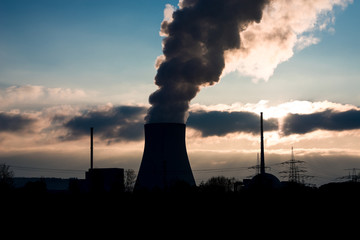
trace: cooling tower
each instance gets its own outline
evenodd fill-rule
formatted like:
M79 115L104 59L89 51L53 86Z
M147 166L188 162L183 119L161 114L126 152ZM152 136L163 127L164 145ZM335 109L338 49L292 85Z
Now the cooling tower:
M144 125L145 135L145 144L143 156L136 182L135 187L135 191L140 190L153 190L158 189L165 190L177 183L186 183L193 187L196 184L192 172L187 153L185 141L185 135L186 125L178 123L150 123Z

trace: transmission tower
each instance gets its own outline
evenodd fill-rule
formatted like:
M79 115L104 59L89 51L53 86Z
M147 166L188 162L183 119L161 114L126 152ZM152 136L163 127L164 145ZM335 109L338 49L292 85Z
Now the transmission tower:
M346 179L353 182L360 182L360 173L357 173L358 170L360 170L359 168L353 168L349 169L343 169L349 171L349 174L346 176L344 176L337 179Z
M298 183L304 183L303 179L306 177L310 177L302 174L306 172L306 170L300 168L300 164L304 163L304 161L295 160L293 148L292 146L291 151L291 159L280 164L284 165L288 165L289 166L289 170L279 172L282 174L287 174L288 180L289 182Z

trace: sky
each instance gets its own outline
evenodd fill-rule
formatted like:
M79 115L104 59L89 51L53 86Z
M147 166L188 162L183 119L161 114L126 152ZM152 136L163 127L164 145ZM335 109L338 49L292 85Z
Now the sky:
M95 134L94 167L115 167L138 170L144 147L143 127L150 104L149 97L158 87L154 80L163 58L163 41L168 36L161 22L173 22L172 12L184 8L181 1L169 0L146 1L84 0L0 0L0 162L11 166L17 177L84 177L84 171L89 168L89 128L93 125ZM197 183L219 175L241 179L254 175L259 149L259 114L264 111L265 127L265 155L268 171L282 180L286 180L287 165L281 163L290 159L293 146L295 159L304 162L300 165L306 172L305 182L320 185L347 176L352 168L360 168L360 92L359 44L360 4L358 0L327 0L305 1L273 0L270 6L264 7L261 22L250 22L240 33L241 47L224 52L225 67L216 84L203 84L190 102L185 121L187 125L186 140L190 162Z

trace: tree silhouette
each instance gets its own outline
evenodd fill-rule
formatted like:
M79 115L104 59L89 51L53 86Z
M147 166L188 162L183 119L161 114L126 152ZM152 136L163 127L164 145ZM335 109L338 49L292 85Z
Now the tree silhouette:
M14 174L13 172L8 165L4 164L0 164L0 190L7 190L12 188L13 186L13 180Z
M199 188L205 191L212 192L230 192L234 191L235 187L235 186L237 182L235 178L227 178L223 176L218 176L216 177L212 177L205 182L206 183L202 182L199 187Z

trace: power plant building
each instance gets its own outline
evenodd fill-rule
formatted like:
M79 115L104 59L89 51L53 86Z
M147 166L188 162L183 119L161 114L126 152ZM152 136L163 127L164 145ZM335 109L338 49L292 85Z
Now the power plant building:
M85 180L73 180L71 184L72 184L74 188L82 192L104 193L107 192L117 192L115 193L123 192L125 188L124 177L124 168L93 168L93 149L94 151L93 142L93 128L90 128L90 168L85 174Z
M124 182L124 169L120 168L93 168L88 171L87 171L85 177L87 187L89 192L123 192L125 187Z

